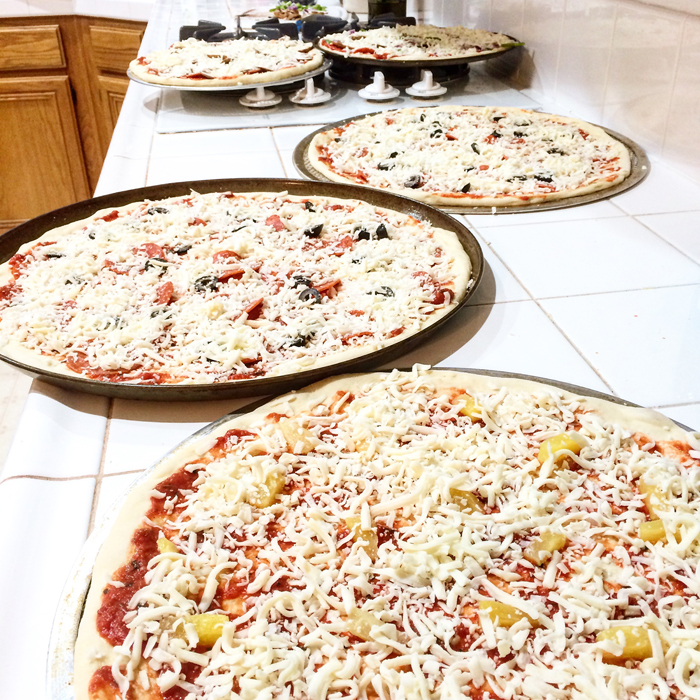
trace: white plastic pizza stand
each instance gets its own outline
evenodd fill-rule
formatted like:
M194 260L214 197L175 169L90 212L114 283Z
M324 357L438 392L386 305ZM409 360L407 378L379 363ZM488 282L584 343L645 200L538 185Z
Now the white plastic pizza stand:
M423 346L394 362L406 367L416 362L448 367L478 368L528 374L576 384L652 407L689 426L700 427L700 363L696 362L700 336L700 255L692 232L700 200L700 186L653 157L650 176L635 188L611 199L568 209L506 216L477 215L468 220L479 236L488 266L479 291L461 314ZM201 427L242 406L247 400L161 404L86 396L35 382L29 395L0 478L0 560L4 569L0 581L0 699L39 698L70 700L71 694L48 696L46 667L52 621L60 603L73 589L62 592L85 543L123 491L151 465ZM301 107L308 127L199 131L196 115L190 115L192 132L163 135L154 133L163 90L132 83L128 91L96 194L167 182L220 177L294 177L291 153L298 142L315 128L313 106ZM182 22L181 3L158 0L144 38L143 52L168 44ZM230 22L229 8L223 0L199 0L200 18ZM562 112L560 105L542 103L544 110ZM475 65L471 74L475 80L483 68Z

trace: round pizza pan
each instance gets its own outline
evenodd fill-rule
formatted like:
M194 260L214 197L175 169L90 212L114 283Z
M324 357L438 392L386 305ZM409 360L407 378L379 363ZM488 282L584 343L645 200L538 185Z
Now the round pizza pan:
M163 85L158 83L150 82L138 77L129 69L126 72L129 79L137 83L151 87L155 87L170 90L193 92L207 92L250 91L260 86L265 88L280 87L287 87L314 77L321 75L332 66L332 61L325 57L322 65L317 68L301 74L277 81L249 83L244 85L210 86L200 84L186 85Z
M149 476L151 472L174 453L215 430L224 423L236 417L257 409L273 398L269 397L252 403L241 409L225 416L197 431L178 445L160 460L139 476L112 506L87 539L63 589L53 623L50 637L47 662L46 693L47 700L74 700L73 679L74 649L79 626L90 585L93 566L99 550L106 538L129 493ZM432 370L461 372L500 378L528 380L583 396L609 401L618 405L638 408L639 405L609 394L571 384L530 375L489 370L440 367ZM691 432L690 428L674 420L681 429Z
M494 215L526 213L537 211L545 211L568 208L603 200L633 188L645 179L649 173L651 165L645 151L636 142L617 132L595 124L609 135L619 141L627 148L630 159L630 174L621 182L609 188L595 192L568 198L515 206L482 206L474 205L462 206L432 205L448 213L470 215L481 214ZM325 132L365 117L370 117L383 112L375 112L344 119L322 127L304 137L297 145L293 153L294 166L304 178L321 182L332 182L328 178L314 167L308 156L308 150L312 140L317 134Z
M144 200L155 200L190 194L192 190L202 194L214 192L285 192L299 196L323 196L344 199L359 199L374 206L394 210L454 233L471 261L470 284L462 300L450 311L438 320L414 334L387 346L363 355L294 373L210 384L179 384L139 385L131 383L110 383L79 376L70 376L36 367L9 357L0 352L0 359L28 375L58 386L83 392L117 398L164 401L187 401L266 396L292 390L334 374L369 370L395 359L417 346L455 315L467 302L479 285L484 265L482 250L476 238L465 224L432 207L401 196L367 187L334 183L312 183L300 180L261 178L223 179L171 183L118 192L76 203L53 211L19 225L0 237L0 264L6 262L23 245L36 239L49 230L90 217L100 209L115 208Z

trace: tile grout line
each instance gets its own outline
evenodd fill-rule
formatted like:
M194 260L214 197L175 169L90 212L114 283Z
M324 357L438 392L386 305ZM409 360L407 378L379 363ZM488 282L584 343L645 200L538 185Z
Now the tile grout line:
M675 289L685 287L695 287L700 285L700 281L679 284L665 285L659 285L652 287L633 288L618 290L611 290L596 292L591 292L575 294L570 294L554 296L549 296L533 297L533 300L542 300L540 301L563 299L586 297L595 296L600 296L608 294L621 294L633 292L650 291L670 289Z
M137 469L133 470L129 470L117 472L112 472L107 474L103 474L102 481L103 481L114 476L119 476L133 474L142 473L146 470L142 469Z
M617 395L610 385L601 375L598 371L584 355L568 336L551 317L532 294L526 285L524 285L514 272L497 253L488 242L484 238L484 242L499 261L503 264L506 269L528 294L530 298L545 315L575 351L609 390L613 395Z
M694 259L684 251L659 233L654 230L638 217L645 216L650 216L648 215L636 215L632 218L665 243L681 254L697 266L700 266L700 263ZM672 212L675 214L680 212ZM682 285L674 285L678 287Z
M94 474L64 477L54 477L42 475L20 474L7 477L0 481L0 486L5 483L14 480L25 479L52 482L61 482L74 481L95 478Z
M87 535L89 536L93 529L96 512L100 494L102 481L104 474L104 469L112 419L114 407L114 399L110 397L109 403L101 456L97 474L91 507Z

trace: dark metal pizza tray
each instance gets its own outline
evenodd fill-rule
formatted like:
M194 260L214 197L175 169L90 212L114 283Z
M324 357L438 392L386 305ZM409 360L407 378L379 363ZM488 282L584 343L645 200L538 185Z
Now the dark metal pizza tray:
M367 58L360 56L343 56L322 47L319 40L315 42L316 47L333 60L329 71L331 77L347 82L366 85L370 83L374 72L378 70L383 72L388 83L397 86L408 86L421 79L421 70L431 70L437 82L447 82L461 78L468 74L471 63L500 57L523 44L513 37L509 37L513 42L499 49L485 52L471 56L454 58L412 60Z
M651 165L646 153L637 143L613 130L594 124L619 141L627 148L630 158L630 174L621 182L609 188L591 193L569 198L515 206L494 207L490 206L453 206L433 205L448 213L469 215L480 214L494 215L526 213L537 211L546 211L574 207L606 199L634 187L644 180L649 173ZM328 178L314 167L308 156L308 150L312 140L317 134L325 132L363 118L387 112L375 112L344 119L322 127L303 138L297 145L293 153L293 161L296 169L305 178L322 182L331 182Z
M292 195L330 197L362 200L374 206L395 210L456 234L471 263L470 285L464 297L449 313L415 334L388 346L354 358L291 374L211 384L167 385L141 385L130 383L109 383L77 376L69 376L38 368L5 356L0 350L0 359L31 376L59 386L88 393L128 399L175 401L187 401L264 396L289 391L334 374L368 370L393 360L419 345L459 311L474 293L481 279L484 263L480 245L466 225L430 206L399 196L367 187L332 183L313 183L299 180L258 178L254 179L224 179L171 183L113 193L67 206L35 218L12 229L0 237L0 263L6 262L23 244L33 241L49 230L90 217L100 209L119 207L146 199L155 200L189 194L193 190L199 193L222 192L287 192Z
M228 421L256 409L273 399L265 398L221 418L196 432L178 445L160 460L137 478L125 492L112 506L87 539L64 587L54 619L50 638L47 665L46 700L74 700L73 679L74 649L85 602L90 586L92 571L96 557L129 493L147 478L153 470L179 450L209 434ZM614 396L576 385L529 375L487 370L456 368L433 368L433 371L456 371L499 378L518 379L539 382L571 393L608 401L618 405L638 408L639 405ZM687 426L674 421L682 430L691 431Z
M307 78L314 78L323 74L331 67L332 63L331 59L325 58L321 66L308 72L280 80L268 82L259 82L242 85L208 86L204 84L180 85L164 85L154 82L150 82L138 77L129 69L125 72L131 81L147 86L178 91L211 93L216 92L237 92L254 90L258 87L271 88L279 87L291 90L298 84L302 84Z

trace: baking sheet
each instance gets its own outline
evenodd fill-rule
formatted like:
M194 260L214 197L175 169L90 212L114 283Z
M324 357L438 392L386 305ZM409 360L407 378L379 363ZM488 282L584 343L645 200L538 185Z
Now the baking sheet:
M338 82L326 77L323 88L333 94L333 99L326 103L314 106L302 106L291 103L287 98L272 108L256 109L240 106L237 95L220 91L207 93L169 90L163 91L156 121L156 131L161 134L216 130L325 124L367 113L407 107L449 105L481 105L492 104L533 109L539 106L537 102L488 74L481 66L472 70L469 77L445 84L447 91L445 95L428 99L417 99L403 93L398 97L385 103L369 102L358 96L359 86Z
M363 355L298 372L273 376L209 384L183 384L141 385L130 383L110 383L77 376L67 376L15 360L0 353L0 359L31 376L62 387L88 393L118 398L164 401L191 401L251 397L283 393L335 374L370 370L390 361L416 347L456 314L468 301L477 289L483 272L484 262L480 245L466 224L434 208L403 197L366 187L331 183L312 183L300 180L256 178L241 178L170 183L114 193L64 207L26 222L5 233L0 239L0 263L7 261L24 244L35 240L51 229L92 216L98 210L115 208L148 199L156 200L189 194L193 189L199 193L222 192L287 192L292 195L336 197L342 199L359 199L372 205L401 212L456 234L471 262L470 285L464 297L451 311L413 335Z
M629 176L619 183L609 188L579 196L518 206L504 206L500 207L486 206L453 206L433 205L443 211L454 214L472 215L479 214L495 215L527 213L568 208L587 204L608 198L632 188L646 178L650 170L650 163L645 152L637 143L617 132L598 126L608 134L625 145L629 153L631 167ZM322 182L332 181L314 167L308 156L308 150L312 140L316 135L372 114L360 114L322 127L303 138L297 145L293 153L293 162L297 171L306 179Z
M92 571L98 551L107 537L115 520L131 490L147 479L151 472L174 453L212 432L225 422L256 409L272 399L267 398L250 404L243 409L227 415L194 433L136 479L128 489L112 506L102 521L98 523L86 542L76 563L65 584L54 620L50 637L47 664L47 689L46 696L48 700L74 700L73 679L74 649L84 605L89 589ZM456 371L493 377L523 379L538 382L579 395L606 400L619 405L634 407L639 405L617 397L575 385L534 376L497 371L459 368L441 368L432 371ZM691 431L687 426L674 421L682 430Z

